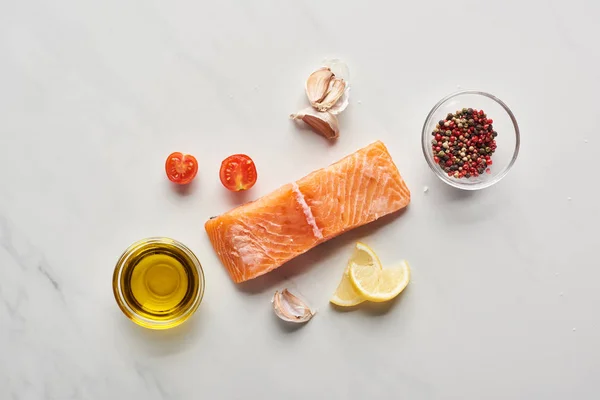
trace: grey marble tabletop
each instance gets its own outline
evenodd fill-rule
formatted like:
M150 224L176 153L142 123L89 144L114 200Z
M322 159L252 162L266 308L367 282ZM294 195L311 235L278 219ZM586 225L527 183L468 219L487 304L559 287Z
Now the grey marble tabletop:
M366 399L597 399L600 395L600 287L598 187L598 112L600 85L600 3L592 0L407 2L291 1L25 0L0 2L0 399ZM203 227L205 220L335 161L377 139L385 142L412 192L412 204L399 218L386 218L331 240L259 280L234 285L215 255ZM428 112L440 98L460 88L484 89L505 101L514 112L522 130L521 153L512 171L496 186L471 194L447 187L429 170L420 148L420 132ZM110 285L116 260L132 241L155 235L174 237L189 246L201 260L206 274L206 295L194 317L176 329L158 332L137 327L119 311ZM412 263L412 283L394 302L378 307L368 305L345 313L330 307L329 300L356 240L368 242L386 264L403 257ZM340 120L341 137L334 143L298 127L287 117L305 104L304 83L308 73L328 57L343 58L350 67L352 90L350 105ZM230 195L219 183L218 167L223 158L239 151L253 156L260 175L255 188L241 195ZM286 287L300 292L319 310L311 322L292 330L275 319L269 304L274 290ZM201 168L190 189L176 191L164 175L164 160L172 150L195 154Z

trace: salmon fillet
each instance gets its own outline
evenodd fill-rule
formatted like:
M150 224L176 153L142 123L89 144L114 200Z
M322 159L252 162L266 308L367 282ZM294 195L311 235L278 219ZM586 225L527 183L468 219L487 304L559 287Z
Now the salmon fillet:
M277 268L289 260L338 235L406 207L410 201L410 192L383 143L378 141L325 168L318 170L295 182L288 184L257 200L238 207L206 222L205 228L214 249L234 282L239 283L255 278Z

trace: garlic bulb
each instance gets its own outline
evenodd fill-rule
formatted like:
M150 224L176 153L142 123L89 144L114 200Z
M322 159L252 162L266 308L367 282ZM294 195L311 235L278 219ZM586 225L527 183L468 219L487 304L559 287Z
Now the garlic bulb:
M299 323L304 323L309 321L315 314L306 303L296 296L290 293L286 288L282 292L276 291L272 300L273 309L276 315L281 319L288 322Z
M337 117L329 112L325 112L317 111L310 107L289 116L295 120L301 120L312 128L316 132L329 139L333 139L339 137L339 129Z
M348 82L349 72L347 65L338 59L324 60L324 66L311 73L306 82L305 87L306 94L312 107L298 112L290 116L292 119L301 120L308 125L316 132L329 139L333 139L339 137L339 130L338 121L336 116L345 110L349 103L350 87Z
M319 111L327 111L336 106L336 114L342 111L346 108L348 101L348 82L334 74L329 67L322 67L311 74L306 82L305 88L307 96L312 106ZM338 101L346 94L345 100L338 107Z

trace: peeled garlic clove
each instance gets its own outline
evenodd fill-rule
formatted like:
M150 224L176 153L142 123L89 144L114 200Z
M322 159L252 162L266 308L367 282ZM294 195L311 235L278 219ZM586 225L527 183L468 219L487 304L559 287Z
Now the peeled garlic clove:
M285 289L282 292L276 291L272 299L273 309L276 315L281 319L288 322L301 323L308 322L315 314L305 302Z
M337 117L327 112L323 112L317 111L310 107L289 116L295 120L301 120L311 127L316 132L324 136L329 139L333 139L339 137L339 129Z
M309 77L306 82L306 93L309 100L312 104L319 102L327 95L330 86L330 82L334 75L328 67L322 67L312 73Z
M346 87L343 94L339 99L328 111L330 113L334 115L337 115L344 111L347 107L349 103L350 91L350 86L346 81Z
M345 91L346 83L344 80L334 77L330 82L328 90L326 96L320 101L312 105L318 110L321 111L326 111L330 109L341 98Z

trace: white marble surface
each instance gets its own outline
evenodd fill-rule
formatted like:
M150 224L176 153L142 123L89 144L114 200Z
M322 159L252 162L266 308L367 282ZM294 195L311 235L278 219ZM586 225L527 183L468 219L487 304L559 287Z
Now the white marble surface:
M418 399L598 399L600 367L600 286L598 188L598 94L600 90L600 4L596 1L452 1L400 2L233 0L216 1L0 0L0 399ZM217 260L203 230L204 220L327 164L379 138L386 143L414 194L412 204L402 216L382 221L339 237L258 281L235 287ZM523 134L520 157L511 173L495 187L470 195L447 188L431 174L420 151L420 128L434 102L459 87L486 90L506 101L516 114ZM159 333L138 328L119 312L110 287L116 257L133 241L152 235L172 236L192 247L204 265L207 282L205 299L192 319L178 329ZM370 242L386 263L406 257L413 265L413 282L400 298L387 307L338 312L327 304L355 240ZM351 104L342 119L342 136L334 146L310 132L297 129L287 116L304 104L303 81L312 68L331 55L344 58L350 64L353 88ZM317 316L301 329L291 331L277 322L268 305L273 290L286 286L300 291L319 309ZM259 182L245 197L229 195L219 184L217 172L221 159L237 151L251 154L259 167ZM167 153L178 150L195 154L200 161L200 174L190 191L176 192L164 177L163 164Z

